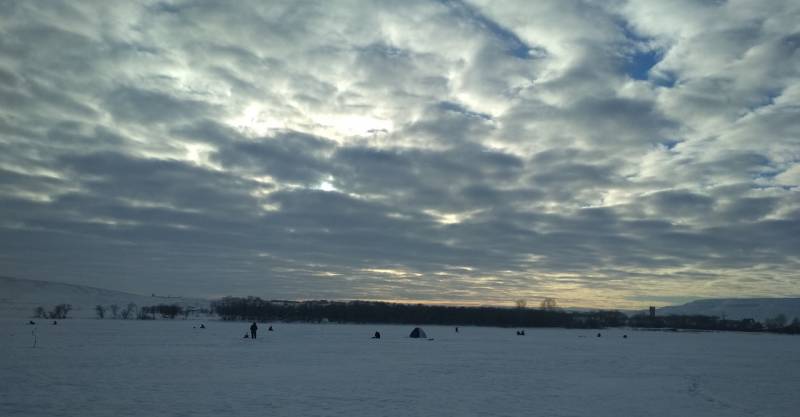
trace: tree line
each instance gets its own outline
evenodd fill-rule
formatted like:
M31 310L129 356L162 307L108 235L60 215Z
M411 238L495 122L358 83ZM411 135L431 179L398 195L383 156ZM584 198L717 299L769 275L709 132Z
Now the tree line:
M158 318L171 319L181 316L186 319L192 314L198 313L210 314L210 310L206 309L196 309L192 307L186 307L176 304L162 304L140 307L131 302L124 306L116 304L106 305L96 305L94 311L97 318L102 319L108 318L126 320L130 319L151 320ZM49 312L42 306L35 308L33 314L33 318L58 319L67 319L69 313L72 309L72 305L68 304L58 304L52 308Z
M618 311L571 311L559 309L553 299L548 299L537 308L529 308L523 303L516 301L516 308L443 306L363 301L338 302L325 300L296 302L264 300L258 297L226 297L212 303L212 311L224 320L255 321L366 323L465 326L526 327L601 328L625 326L635 328L768 332L800 334L800 321L794 319L790 324L785 316L781 315L761 323L752 319L734 320L702 315L675 315L651 317L647 315L639 314L630 317Z
M112 304L107 306L99 305L95 305L95 312L98 318L104 319L108 314L110 318L117 319L121 319L125 320L129 319L137 318L139 310L135 303L128 303L126 306L122 307L116 304Z
M785 315L780 314L761 323L753 319L731 320L714 316L696 315L672 315L652 317L644 314L629 316L617 311L569 311L558 308L555 299L549 298L542 302L539 308L530 308L521 300L514 301L517 308L445 306L364 301L286 301L264 300L258 297L226 297L211 303L211 310L186 307L176 304L162 304L138 307L134 302L122 307L116 304L95 306L95 312L98 318L153 320L158 318L171 319L181 316L185 319L195 313L216 314L223 320L254 321L369 323L431 325L518 327L605 328L627 326L632 328L767 332L790 334L800 334L800 321L796 317L790 322ZM34 310L34 318L66 319L73 307L69 304L58 304L48 311L42 305Z
M163 319L173 319L181 315L185 320L192 314L198 314L200 313L209 314L211 310L205 309L199 309L192 307L184 307L178 304L162 304L138 307L135 303L130 303L124 308L114 304L108 306L100 305L95 305L95 311L97 318L102 319L109 317L115 319L123 319L133 318L141 320L153 320L159 317Z
M58 304L53 307L49 312L42 306L36 307L34 310L34 318L53 319L66 319L69 313L72 309L72 304Z
M265 300L257 297L226 297L212 303L212 310L224 320L307 322L370 323L436 325L463 325L509 327L548 327L593 328L623 326L627 317L622 313L614 311L570 312L558 309L535 309L520 307L515 308L443 306L418 304L406 304L364 301L339 302L335 301L306 301L300 302L282 301L278 302Z

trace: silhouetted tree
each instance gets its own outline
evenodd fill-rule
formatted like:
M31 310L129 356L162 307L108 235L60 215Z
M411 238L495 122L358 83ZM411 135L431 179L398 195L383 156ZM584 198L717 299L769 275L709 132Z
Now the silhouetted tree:
M54 319L66 319L68 315L72 308L71 304L57 304L54 308L49 314L49 318Z
M109 306L112 316L113 319L117 319L118 317L119 310L119 306L115 304L113 304Z
M517 299L519 300L515 300L515 306L518 308L523 309L527 307L527 301L524 299Z
M555 298L547 297L545 298L544 298L540 304L541 309L546 310L556 310L558 307L557 303Z
M786 326L787 320L786 316L783 314L779 314L772 318L767 319L765 322L766 327L770 330L777 330L781 329Z
M165 304L158 304L160 305L146 306L141 307L137 316L137 319L144 320L151 320L156 319L156 314L160 315L163 318L167 318L174 319L175 317L183 312L182 307L176 304L169 305Z
M136 318L140 320L156 320L156 314L158 311L158 306L143 306L139 308Z
M782 332L786 333L795 334L800 334L800 320L797 319L799 318L794 318L790 324L782 329Z
M103 319L105 315L106 309L104 306L100 305L96 305L95 307L95 311L99 319Z
M132 318L136 316L137 307L135 303L129 303L120 313L122 319L127 320L129 317Z
M174 304L172 305L168 305L160 304L162 305L155 306L155 310L164 318L168 318L173 319L178 315L182 313L182 308L178 305Z
M37 318L47 318L47 314L45 309L41 306L34 308L34 317Z

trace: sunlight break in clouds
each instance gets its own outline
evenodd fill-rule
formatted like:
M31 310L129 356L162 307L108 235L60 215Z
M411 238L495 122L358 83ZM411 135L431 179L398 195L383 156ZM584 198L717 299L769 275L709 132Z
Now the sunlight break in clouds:
M68 2L12 2L0 6L0 266L1 275L69 282L146 293L262 295L269 298L410 300L505 304L521 298L557 297L562 305L641 307L674 297L799 296L800 211L800 7L797 2L593 1L452 1L395 2Z

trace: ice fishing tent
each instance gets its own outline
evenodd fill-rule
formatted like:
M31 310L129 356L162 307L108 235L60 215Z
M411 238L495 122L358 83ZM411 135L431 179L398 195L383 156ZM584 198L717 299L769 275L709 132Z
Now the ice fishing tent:
M421 328L417 327L412 330L412 331L409 336L411 338L427 338L427 336L424 331Z

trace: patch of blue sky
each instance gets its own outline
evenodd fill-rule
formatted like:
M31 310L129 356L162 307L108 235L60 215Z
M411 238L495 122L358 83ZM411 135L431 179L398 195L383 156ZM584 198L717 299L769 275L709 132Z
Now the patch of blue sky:
M677 81L677 77L673 73L666 71L661 71L653 72L652 69L664 58L665 50L653 46L653 39L641 35L634 31L627 22L619 21L619 26L628 43L628 46L632 52L628 56L622 71L631 78L637 80L649 81L659 86L668 87L673 87Z
M774 179L776 176L783 172L784 171L773 169L766 169L763 171L759 172L754 175L754 179L759 180L763 179L770 180Z
M677 146L677 145L683 141L679 140L666 140L659 143L659 146L663 147L664 149L671 150Z
M625 72L632 78L638 80L648 80L650 71L662 58L662 52L655 50L646 50L648 51L637 52L632 55L625 66Z
M760 108L767 107L775 104L775 100L782 95L782 90L778 89L772 89L765 92L763 96L760 97L758 101L755 105L749 106L748 111L752 111L756 110Z
M471 117L479 118L485 120L492 120L491 116L487 114L473 111L457 103L448 101L443 101L438 103L438 107L446 111L450 111L462 114L466 116Z
M459 14L464 18L471 21L477 26L489 32L499 40L504 46L507 53L512 56L522 59L532 59L544 56L546 52L544 48L529 45L515 34L514 32L504 27L481 13L473 7L458 0L438 0L443 4Z

